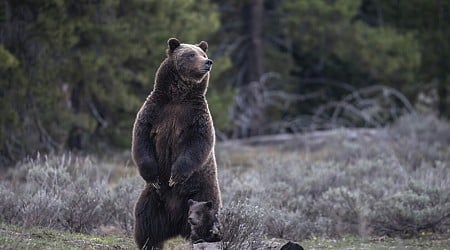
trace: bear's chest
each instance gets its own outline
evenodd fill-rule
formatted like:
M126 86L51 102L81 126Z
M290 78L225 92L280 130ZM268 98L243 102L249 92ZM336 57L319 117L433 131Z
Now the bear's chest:
M182 134L189 126L192 122L193 117L189 115L190 111L188 107L184 107L181 105L168 105L163 108L158 117L153 130L157 137L165 138L167 139L180 137Z
M152 136L154 139L157 156L160 162L164 165L172 163L183 148L183 142L188 134L195 115L192 112L188 107L184 107L181 105L168 105L162 109L154 123L152 130Z

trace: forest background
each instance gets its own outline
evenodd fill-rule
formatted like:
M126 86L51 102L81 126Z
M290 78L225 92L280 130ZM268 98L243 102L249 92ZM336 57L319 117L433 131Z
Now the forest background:
M0 249L133 249L134 205L145 184L131 160L130 147L132 128L136 113L152 89L156 70L165 55L168 37L176 37L185 43L197 43L203 39L209 43L208 55L214 62L207 97L217 134L216 153L223 205L220 211L224 249L276 249L289 240L298 242L306 249L446 249L450 244L450 29L450 1L446 0L72 0L0 0L0 170L0 228ZM168 242L165 249L191 249L188 242L178 238Z
M210 58L215 60L207 96L219 140L269 134L294 133L340 127L383 127L407 113L421 112L432 113L445 119L450 117L449 91L450 87L450 0L401 0L391 1L369 0L245 0L172 0L168 1L146 0L0 0L0 166L9 166L28 155L67 150L89 152L103 152L107 149L129 149L133 122L138 109L152 89L156 69L165 56L166 40L173 36L186 43L196 43L202 40L208 41Z

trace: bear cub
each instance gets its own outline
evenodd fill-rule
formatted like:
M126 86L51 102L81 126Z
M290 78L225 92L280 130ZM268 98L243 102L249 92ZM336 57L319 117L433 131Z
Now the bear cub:
M213 203L210 201L202 202L204 201L195 201L189 198L188 203L189 207L188 218L188 222L191 228L191 236L190 234L191 242L194 244L202 242L218 242L222 240L220 225L217 215L213 207Z

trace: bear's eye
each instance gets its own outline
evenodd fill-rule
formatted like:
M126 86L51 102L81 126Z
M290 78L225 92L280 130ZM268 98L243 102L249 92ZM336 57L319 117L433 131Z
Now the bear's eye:
M196 54L194 53L190 53L188 56L191 58L195 57Z

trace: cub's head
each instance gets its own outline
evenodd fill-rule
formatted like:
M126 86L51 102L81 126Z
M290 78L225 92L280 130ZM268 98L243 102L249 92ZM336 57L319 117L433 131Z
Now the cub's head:
M168 43L167 55L169 60L172 60L178 73L183 81L190 81L199 83L207 76L212 67L213 61L209 59L206 54L208 48L208 44L204 41L202 41L196 45L180 43L176 38L170 38L167 43Z
M215 215L211 201L203 202L195 201L189 198L188 202L189 208L188 219L188 223L194 228L204 227L208 227L212 225L212 224L215 219Z
M213 207L213 203L210 201L195 201L189 198L188 202L189 208L188 218L188 222L191 227L191 233L190 238L193 243L200 242L217 242L222 240L222 236L220 224L216 213Z

